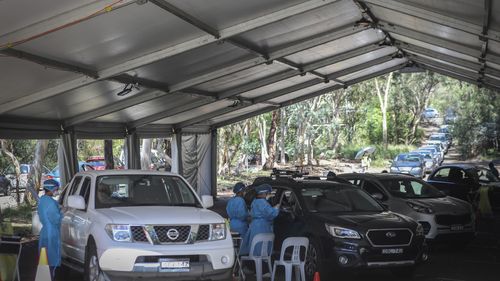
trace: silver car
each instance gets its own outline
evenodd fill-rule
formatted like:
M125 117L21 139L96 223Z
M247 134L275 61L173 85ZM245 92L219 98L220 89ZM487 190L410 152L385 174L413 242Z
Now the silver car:
M384 205L390 210L410 217L422 224L427 239L435 241L455 241L459 243L458 245L464 245L475 237L475 217L472 206L468 202L445 195L429 184L412 176L391 174L354 174L340 174L338 177L345 179L356 185L361 187Z
M424 157L425 173L427 174L432 172L438 165L437 163L438 163L437 159L434 158L431 152L423 150L416 150L411 152L412 153L417 153L423 156Z
M424 157L417 153L402 153L397 156L392 163L390 170L391 173L398 173L409 174L422 179L425 175L425 166Z

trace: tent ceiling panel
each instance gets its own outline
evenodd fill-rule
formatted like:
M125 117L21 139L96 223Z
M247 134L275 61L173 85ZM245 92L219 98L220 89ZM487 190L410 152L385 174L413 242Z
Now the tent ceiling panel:
M233 63L239 59L250 59L255 56L247 51L227 43L212 43L202 48L198 48L140 68L134 70L129 72L130 75L171 84L174 84L199 75L211 70L226 66Z
M9 57L0 54L0 85L2 85L2 90L0 90L0 104L22 97L46 87L53 87L65 81L78 77L78 75L73 73L47 68L38 64Z
M418 32L434 36L451 41L473 47L480 48L481 42L477 35L458 30L447 26L440 25L412 16L407 15L373 5L369 5L370 9L379 20L398 25L398 26L405 27Z
M330 87L331 87L336 83L321 83L310 87L284 95L274 99L270 100L270 102L279 104L311 93L317 91Z
M474 69L469 69L471 68L466 67L446 61L438 59L428 56L422 54L418 54L409 52L410 53L410 57L408 58L415 60L422 59L422 58L429 62L430 63L434 62L442 64L451 66L452 67L463 69L465 71L467 71L475 74L478 75L478 70Z
M350 59L328 66L318 69L317 71L325 75L339 71L343 70L352 66L362 64L369 61L386 56L390 56L394 54L398 51L397 48L388 46Z
M488 43L488 53L490 53L496 56L500 56L500 42L495 42L497 41L490 40Z
M499 70L500 72L500 64L492 63L493 62L488 62L486 63L487 67L492 68L496 70Z
M123 85L119 83L106 81L101 81L90 85L64 94L54 98L47 99L13 111L10 114L18 116L23 116L35 118L60 119L66 119L104 105L109 105L126 97L121 97L116 94L123 89ZM134 91L126 96L129 97L141 93L138 91Z
M359 10L353 2L349 0L341 0L336 2L314 10L281 21L273 24L256 29L241 35L238 37L251 42L261 50L272 50L281 46L286 45L294 41L306 39L314 35L322 34L345 25L353 25L357 20L361 19L361 14Z
M407 58L396 58L387 62L377 65L369 67L351 74L349 74L339 78L342 81L349 81L353 80L367 76L373 73L377 72L399 65L401 65L407 62Z
M226 108L228 108L234 104L234 101L222 100L210 104L198 107L195 109L175 115L171 117L165 118L153 123L156 124L177 124L191 119L201 115L217 111Z
M196 89L213 92L219 92L233 88L239 85L243 84L264 78L268 76L282 72L288 69L287 67L276 63L269 65L258 65L254 67L237 72L231 74L199 85L195 87Z
M23 44L17 47L21 50L68 63L87 66L99 70L159 49L178 44L203 35L203 32L150 3L140 5L130 5L107 15L92 18L77 25L71 26L35 40ZM168 34L168 36L159 36L162 34Z
M12 33L12 31L19 30L27 26L29 26L54 16L54 14L60 14L72 10L90 3L95 2L95 0L67 1L65 0L52 0L48 6L48 3L43 1L19 0L7 0L5 1L0 1L0 34L1 42L8 41L13 41L20 38L14 38L10 36L5 36L9 33ZM112 1L103 1L107 3Z
M234 0L219 0L207 5L205 0L169 0L168 2L180 9L186 12L200 20L206 24L214 28L221 29L246 21L301 3L306 2L306 0L276 0L274 1L262 0L242 1L238 2L238 5L234 5ZM224 14L224 17L219 16Z
M446 55L466 60L473 62L478 62L477 56L479 56L479 48L476 54L466 54L459 52L455 51L444 46L435 45L420 41L400 34L390 33L391 37L397 40L417 46L432 50Z
M490 18L491 16L490 25L490 29L492 29L498 32L500 32L500 2L496 1L491 1L491 11Z
M243 115L257 111L261 109L268 108L269 106L270 105L262 104L257 104L246 107L242 109L238 109L229 113L215 117L209 120L208 123L210 124L214 124L222 122L231 119L236 118Z
M318 61L359 47L378 42L384 39L384 35L381 31L373 29L368 29L339 39L301 52L288 56L286 58L300 65Z
M483 1L457 0L441 0L437 1L433 0L408 0L399 2L406 2L417 7L419 7L450 17L463 20L477 25L482 25L483 21L484 12L483 5Z
M199 100L204 101L208 98L196 98L189 94L183 93L176 93L174 94L165 96L161 98L143 103L106 115L100 117L95 119L96 121L105 122L122 122L129 123L134 121L160 112L171 111L186 104L190 104L195 103L200 104Z
M311 80L317 78L310 74L307 74L303 76L298 75L291 78L287 79L258 88L257 89L246 92L240 95L241 96L245 98L254 98L282 89Z

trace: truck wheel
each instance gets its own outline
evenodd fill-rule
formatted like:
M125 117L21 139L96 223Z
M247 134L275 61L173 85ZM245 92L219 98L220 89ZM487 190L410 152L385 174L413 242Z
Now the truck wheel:
M93 241L89 241L86 251L85 257L84 280L87 281L99 281L104 280L102 272L99 266L99 264L96 247L94 242Z

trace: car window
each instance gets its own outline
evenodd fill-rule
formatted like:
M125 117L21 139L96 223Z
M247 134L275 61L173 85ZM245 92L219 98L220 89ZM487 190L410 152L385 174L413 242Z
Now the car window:
M284 190L281 197L280 204L280 208L287 208L291 209L294 213L297 213L300 209L300 205L296 196L295 193L289 190Z
M500 180L494 176L492 172L490 170L484 169L479 169L477 170L478 174L478 177L480 181L489 183L490 182L499 182Z
M449 181L450 168L442 168L437 171L432 178L438 180Z
M328 213L362 212L381 212L384 210L378 202L372 198L369 194L362 190L357 188L352 188L316 187L311 187L301 189L302 196L307 207L311 212Z
M67 197L68 197L75 194L82 179L82 177L80 176L78 176L74 178L70 185L69 184L67 188L67 192L65 192L65 197L63 200L64 206L68 205L67 204Z
M381 180L382 184L387 188L392 195L403 198L431 198L442 197L443 195L439 190L428 184L414 179L385 179Z
M357 186L361 186L362 182L360 179L349 179L351 180L347 180L352 184Z
M27 165L21 165L20 168L20 173L23 174L28 174L29 172L29 166Z
M85 201L86 207L87 209L89 200L91 185L91 178L89 177L85 177L80 189L79 195L83 197Z
M174 176L152 175L110 175L108 176L102 176L97 178L96 189L96 197L95 204L96 208L105 208L129 206L192 206L201 207L201 205L192 191L188 186L181 178Z
M387 199L383 191L377 186L373 183L369 181L364 181L362 188L371 195L373 196L374 194L378 193L383 195L383 200L385 200Z

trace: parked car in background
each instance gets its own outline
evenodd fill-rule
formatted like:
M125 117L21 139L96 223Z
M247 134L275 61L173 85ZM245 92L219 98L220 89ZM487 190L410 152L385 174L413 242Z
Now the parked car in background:
M91 156L90 158L89 156L85 162L93 166L95 170L106 170L106 166L105 157L103 156ZM124 164L118 159L114 159L115 169L124 169Z
M397 156L393 161L390 168L390 173L403 173L412 175L419 178L423 178L425 175L425 169L424 156L417 153L402 153Z
M184 179L175 174L154 171L126 170L83 171L75 175L72 180L61 193L59 201L62 207L63 217L61 225L61 235L62 245L61 252L63 265L83 270L85 280L135 280L151 278L157 280L161 279L190 280L198 279L217 280L230 280L234 259L234 249L230 233L222 217L206 208L213 206L213 198L208 196L199 197ZM32 225L38 225L35 220Z
M441 147L434 145L425 145L418 148L418 150L421 150L428 151L432 152L438 161L438 165L440 165L444 160L444 153L441 149Z
M379 268L388 269L398 275L412 275L416 266L423 260L427 259L425 242L422 226L409 217L389 211L362 189L349 183L343 179L312 177L297 178L289 177L278 176L262 177L255 180L252 186L257 186L264 183L270 184L273 188L272 204L280 203L280 215L274 220L275 250L279 251L283 240L289 237L301 236L308 237L310 242L305 264L306 280L311 280L315 272L319 271L326 280L333 280L324 276L332 270L353 270Z
M0 175L0 194L4 196L8 196L10 195L12 190L12 186L11 182L5 175L1 174Z
M444 117L444 123L447 124L451 124L455 123L458 118L457 114L453 112L447 112Z
M426 119L432 119L437 118L439 117L439 113L436 109L429 107L430 108L426 108L422 114L422 117Z
M446 153L451 145L451 144L448 139L444 133L436 133L438 134L434 134L430 135L428 140L431 141L439 142L443 144L444 144L445 151Z
M367 191L370 195L384 204L392 211L398 213L411 217L422 225L427 239L435 241L452 242L463 245L475 238L475 217L472 205L465 201L453 197L447 196L431 185L422 180L412 177L404 175L378 174L354 174L340 174L339 177L345 179Z
M20 189L25 189L28 183L28 181L30 174L34 168L32 164L20 164L19 186ZM9 165L3 173L10 181L13 188L15 188L17 183L15 167L13 165ZM47 173L51 171L50 170L44 166L42 166L42 178L44 178Z
M500 181L492 175L488 169L466 164L454 164L442 166L429 176L428 182L442 191L447 194L454 197L471 202L477 197L477 193L481 186L490 187L488 196L492 209L496 211L500 211Z
M422 150L416 150L409 153L417 153L423 156L424 158L425 173L427 174L432 172L438 165L437 159L434 158L432 153L430 151Z
M51 171L46 174L45 179L52 179L56 180L59 184L61 184L60 179L60 173L59 166L55 166ZM88 163L83 161L79 161L78 164L78 172L89 170L94 170L92 165Z

